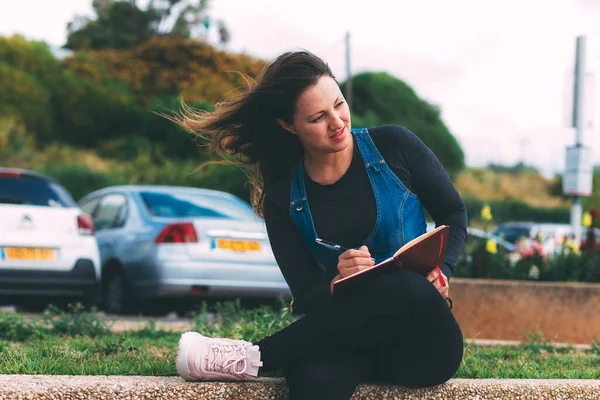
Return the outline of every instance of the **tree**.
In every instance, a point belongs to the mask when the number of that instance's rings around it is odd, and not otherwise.
[[[418,97],[414,90],[404,82],[387,73],[381,72],[363,72],[352,77],[353,99],[353,120],[363,123],[367,122],[371,125],[394,124],[403,125],[415,133],[432,150],[449,173],[453,175],[464,168],[464,154],[460,146],[441,119],[439,108]],[[341,89],[345,89],[344,84]]]
[[[24,124],[26,130],[34,135],[47,140],[52,136],[56,111],[56,91],[62,86],[62,70],[59,62],[53,57],[46,43],[29,41],[20,36],[16,35],[10,38],[0,37],[0,116],[12,117]]]
[[[93,0],[92,4],[96,17],[92,19],[87,17],[77,16],[67,26],[68,35],[65,47],[74,50],[105,49],[128,49],[136,47],[154,37],[163,36],[178,38],[189,38],[196,37],[206,40],[209,30],[213,25],[218,32],[220,43],[227,43],[230,39],[230,35],[223,21],[213,21],[208,13],[209,0],[150,0],[146,9],[140,8],[135,0]]]
[[[159,16],[151,10],[145,11],[140,9],[134,4],[130,2],[105,0],[93,2],[93,7],[97,15],[96,20],[91,20],[84,17],[78,17],[67,26],[68,35],[65,47],[72,50],[99,49],[108,48],[121,49],[132,48],[146,41],[154,35],[153,26],[159,21]]]
[[[104,85],[111,79],[116,79],[125,83],[131,92],[137,95],[141,105],[147,107],[158,98],[162,98],[166,96],[181,97],[187,102],[196,102],[213,104],[223,99],[226,94],[245,85],[245,80],[238,72],[255,78],[264,66],[264,61],[256,59],[244,54],[234,54],[218,50],[206,43],[187,39],[155,38],[134,49],[126,50],[106,50],[96,51],[92,54],[80,53],[64,61],[67,68],[86,80],[95,80]],[[108,73],[104,75],[100,70],[105,66]]]

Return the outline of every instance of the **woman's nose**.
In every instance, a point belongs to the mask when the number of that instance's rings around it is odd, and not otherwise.
[[[330,125],[330,129],[334,130],[338,130],[342,128],[345,125],[343,120],[341,119],[340,115],[336,113],[333,118]]]

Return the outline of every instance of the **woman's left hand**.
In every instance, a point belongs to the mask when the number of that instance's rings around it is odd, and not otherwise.
[[[449,288],[449,284],[448,280],[445,275],[441,273],[442,278],[445,283],[445,287],[441,285],[438,278],[439,276],[437,268],[429,272],[427,276],[426,277],[436,288],[442,296],[444,299],[448,298]]]

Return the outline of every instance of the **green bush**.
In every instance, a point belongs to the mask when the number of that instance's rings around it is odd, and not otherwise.
[[[493,279],[510,279],[511,272],[509,254],[499,245],[496,253],[491,253],[486,250],[486,240],[480,238],[468,237],[454,272],[454,276],[468,278]]]
[[[21,157],[29,160],[34,156],[35,142],[35,138],[27,131],[24,123],[20,117],[15,116],[0,117],[0,158],[4,167],[9,164],[12,158],[17,158]]]
[[[240,167],[231,165],[213,165],[205,167],[207,168],[206,175],[201,180],[201,185],[205,188],[224,191],[235,195],[249,202],[250,196],[249,188],[246,184],[247,178],[245,172]]]
[[[110,329],[106,322],[97,317],[95,309],[87,310],[79,303],[73,305],[69,305],[67,313],[51,305],[49,308],[49,313],[45,314],[44,319],[49,329],[48,333],[57,336],[87,336],[91,337],[104,336],[110,333]]]
[[[493,200],[483,200],[472,197],[463,197],[470,220],[480,220],[480,212],[484,205],[488,204],[493,211],[494,222],[498,224],[503,222],[512,221],[549,222],[554,223],[568,223],[570,219],[570,210],[567,208],[537,208],[516,200],[501,200],[497,201]]]
[[[76,200],[95,190],[105,187],[124,183],[124,181],[117,177],[107,173],[97,172],[82,164],[73,164],[71,165],[51,165],[43,169],[42,173],[55,178],[60,181],[63,186],[67,189]]]
[[[366,111],[364,115],[360,115],[357,113],[352,113],[351,120],[352,124],[352,128],[369,128],[374,127],[378,125],[378,120],[376,115],[371,111]]]
[[[571,252],[557,255],[549,260],[547,267],[541,270],[539,280],[544,281],[562,281],[585,282],[600,282],[600,255],[595,251],[586,251],[579,254]]]
[[[246,185],[246,176],[243,170],[239,167],[231,165],[219,165],[211,164],[199,169],[203,161],[177,161],[163,157],[154,157],[146,152],[122,165],[119,178],[131,184],[148,184],[182,186],[205,188],[224,191],[235,195],[247,201],[249,200],[249,191]]]
[[[462,149],[441,118],[440,109],[436,106],[422,99],[417,95],[412,87],[405,82],[385,72],[363,72],[352,77],[352,112],[359,118],[353,117],[355,127],[368,127],[376,125],[393,124],[403,125],[412,131],[434,152],[451,176],[464,168],[464,155]],[[341,89],[346,90],[344,84]],[[367,123],[371,126],[362,125]]]
[[[26,319],[18,314],[0,312],[0,338],[7,341],[20,342],[27,340],[31,338],[44,336],[46,332],[45,328],[39,320],[33,319]]]
[[[502,279],[515,280],[530,280],[560,282],[600,282],[600,253],[596,250],[592,250],[576,253],[565,247],[555,255],[544,257],[538,252],[521,252],[522,256],[511,255],[498,245],[498,253],[492,254],[486,250],[486,241],[481,239],[468,238],[453,274],[455,277],[468,278]]]
[[[47,313],[41,318],[29,318],[19,314],[13,313],[4,313],[0,312],[0,337],[2,341],[21,342],[37,338],[44,338],[50,336],[74,336],[99,337],[108,335],[110,332],[110,328],[107,322],[98,317],[95,309],[87,310],[80,304],[70,305],[67,311],[63,311],[52,305],[50,305]],[[108,342],[101,344],[106,347],[114,348],[116,344]]]
[[[282,308],[280,313],[274,312],[273,309],[265,305],[254,309],[242,309],[239,299],[235,301],[229,301],[216,304],[216,322],[208,312],[207,303],[203,303],[202,308],[197,312],[192,314],[196,326],[193,330],[210,337],[224,337],[242,339],[252,342],[254,342],[266,336],[271,335],[287,326],[296,320],[296,317],[291,314],[291,305],[281,303]]]
[[[29,41],[18,35],[10,37],[0,37],[0,115],[8,115],[19,116],[24,123],[27,130],[38,137],[47,139],[51,137],[55,128],[54,117],[57,107],[56,94],[61,85],[63,73],[59,61],[55,59],[47,45],[43,42]]]
[[[101,156],[109,158],[124,160],[131,159],[135,159],[140,154],[153,154],[153,144],[148,138],[141,136],[133,136],[131,137],[123,137],[104,141],[99,147],[98,152]]]

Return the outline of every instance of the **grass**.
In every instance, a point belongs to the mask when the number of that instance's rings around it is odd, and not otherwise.
[[[462,197],[473,197],[490,201],[515,200],[521,201],[533,207],[540,208],[569,207],[569,201],[565,198],[554,193],[554,187],[557,183],[555,179],[548,179],[536,172],[525,172],[519,173],[497,172],[488,169],[476,168],[466,168],[457,177],[455,185]]]
[[[576,351],[572,349],[562,350],[546,350],[536,351],[523,345],[523,347],[470,348],[463,358],[463,362],[455,378],[480,379],[485,378],[510,379],[600,379],[600,354],[597,350],[591,351]]]
[[[126,334],[122,335],[111,335],[99,338],[93,338],[85,336],[73,337],[50,337],[42,339],[37,339],[19,343],[3,343],[0,355],[0,374],[38,374],[61,375],[138,375],[167,376],[175,374],[174,353],[179,335],[173,334],[167,335],[161,338],[140,338],[133,335]]]
[[[152,323],[140,331],[132,331],[121,334],[112,334],[106,322],[97,318],[93,312],[84,311],[81,307],[75,306],[68,312],[54,310],[40,319],[28,319],[16,314],[0,314],[0,374],[108,375],[175,376],[175,353],[180,334],[159,330]],[[532,334],[524,344],[518,347],[505,347],[483,348],[467,343],[462,365],[455,378],[469,378],[574,379],[600,379],[600,345],[595,345],[590,351],[580,351],[569,348],[555,349],[538,334]],[[286,306],[279,313],[266,306],[250,310],[240,308],[239,303],[230,302],[217,305],[216,313],[211,315],[205,307],[194,314],[195,329],[209,336],[224,336],[255,341],[264,335],[273,333],[295,320]]]

